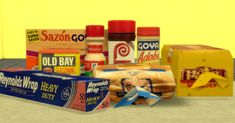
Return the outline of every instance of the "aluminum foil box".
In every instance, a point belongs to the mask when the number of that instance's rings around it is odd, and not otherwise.
[[[27,99],[40,102],[49,104],[63,107],[76,109],[84,111],[92,111],[97,109],[101,109],[108,108],[110,103],[109,90],[108,91],[109,85],[109,80],[105,79],[101,79],[93,78],[78,76],[72,76],[52,73],[48,73],[37,71],[17,71],[11,72],[13,71],[0,70],[0,93]]]

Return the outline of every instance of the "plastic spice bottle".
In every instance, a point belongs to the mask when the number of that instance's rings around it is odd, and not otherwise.
[[[109,64],[113,64],[128,63],[134,63],[135,61],[134,49],[135,33],[135,21],[131,20],[112,20],[108,22],[108,42],[109,58]]]
[[[104,32],[104,26],[100,25],[87,25],[86,28],[86,34],[87,38],[86,39],[88,50],[88,52],[86,56],[84,61],[85,69],[85,76],[92,76],[92,72],[94,68],[98,65],[104,65],[106,63],[105,60],[105,56],[103,54],[103,50]]]
[[[137,30],[137,49],[138,47],[137,56],[137,63],[144,64],[159,64],[160,61],[159,58],[160,38],[160,28],[158,27],[138,27]]]

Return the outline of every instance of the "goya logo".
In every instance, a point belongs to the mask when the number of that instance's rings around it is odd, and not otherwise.
[[[126,43],[118,43],[114,48],[114,61],[115,65],[117,63],[123,63],[130,62],[130,60],[126,60],[125,57],[126,57],[130,54],[130,50],[131,50],[129,45]]]
[[[156,49],[156,51],[146,51],[138,52],[138,60],[137,58],[138,62],[138,63],[153,62],[154,62],[158,63],[159,57],[159,53]]]
[[[200,67],[193,69],[184,69],[181,73],[181,82],[187,84],[189,88],[190,87],[193,85],[193,84],[199,77],[202,73],[207,72],[212,72],[221,76],[226,77],[226,71],[223,69],[215,69],[210,67],[202,66],[204,67]],[[216,80],[211,80],[206,86],[202,86],[202,88],[204,87],[209,88],[213,88],[217,86],[217,85],[215,81]]]
[[[48,30],[43,30],[41,31],[41,35],[40,39],[43,41],[71,41],[75,42],[84,41],[86,37],[85,35],[81,34],[71,34],[66,32],[66,30],[62,30],[62,32],[60,33],[49,33]]]
[[[138,50],[159,50],[159,41],[138,41]]]

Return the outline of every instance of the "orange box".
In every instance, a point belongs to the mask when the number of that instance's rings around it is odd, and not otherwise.
[[[84,58],[87,52],[86,40],[84,39],[86,38],[84,29],[26,29],[26,68],[29,69],[38,69],[38,61],[39,51],[45,49],[49,49],[53,48],[60,49],[76,49],[80,50],[80,59],[81,63],[80,65],[82,74],[84,71],[84,63],[83,65]],[[107,59],[108,54],[107,45],[107,32],[105,32],[105,38],[103,48],[103,52]]]

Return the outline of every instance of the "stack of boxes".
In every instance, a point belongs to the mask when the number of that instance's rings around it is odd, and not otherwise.
[[[26,29],[26,68],[34,71],[14,71],[0,70],[0,92],[2,93],[45,103],[87,111],[91,111],[97,109],[101,109],[109,107],[110,100],[109,93],[110,85],[112,86],[118,83],[108,76],[98,75],[107,79],[102,79],[78,76],[83,75],[84,71],[85,57],[87,53],[87,46],[85,29]],[[173,85],[174,90],[176,85],[176,96],[232,96],[233,88],[233,62],[231,54],[228,50],[202,45],[164,45],[161,54],[161,65],[168,65],[168,74],[172,74],[170,70],[172,70],[175,81]],[[105,29],[102,48],[106,61],[105,63],[110,65],[98,66],[97,68],[102,69],[102,72],[106,74],[112,72],[128,71],[128,77],[120,80],[128,80],[128,84],[132,83],[132,86],[139,86],[136,84],[144,81],[135,75],[139,74],[136,69],[132,71],[128,67],[138,68],[138,71],[150,71],[158,75],[161,71],[159,55],[160,45],[160,27],[141,27],[137,28],[137,49],[134,49],[135,39],[136,39],[135,30],[135,21],[129,20],[113,20],[109,22],[108,30]],[[158,79],[144,78],[152,83],[163,86],[160,80],[165,80],[161,75]],[[138,52],[136,61],[134,57],[134,52]],[[139,63],[134,65],[129,63]],[[154,66],[153,69],[148,66]],[[37,69],[45,71],[37,71]],[[49,72],[57,72],[55,73],[47,73]],[[109,68],[108,70],[102,68]],[[142,85],[145,87],[149,85]],[[118,65],[112,65],[113,64],[120,64]],[[92,36],[89,40],[92,40]],[[114,77],[117,75],[111,75]],[[143,68],[139,66],[144,66]]]

